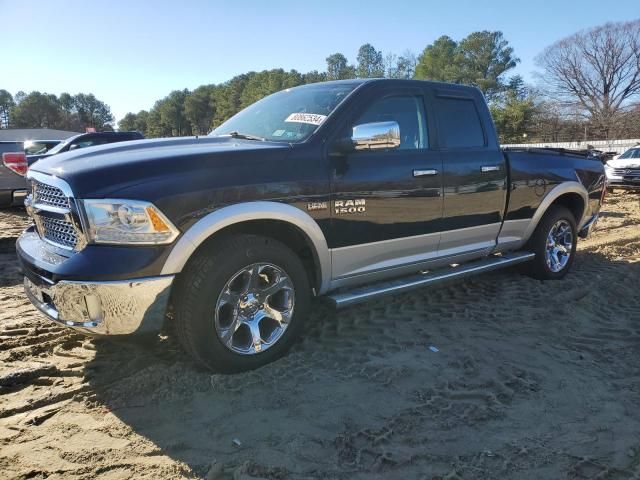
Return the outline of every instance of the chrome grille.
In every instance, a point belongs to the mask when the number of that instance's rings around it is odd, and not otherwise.
[[[640,168],[615,168],[613,171],[614,175],[617,176],[632,177],[636,177],[640,178]]]
[[[25,200],[25,206],[29,215],[33,218],[36,229],[39,235],[43,240],[66,250],[79,251],[86,247],[87,241],[81,227],[80,221],[69,185],[62,179],[31,170],[26,174],[31,186],[31,193]]]
[[[41,215],[39,221],[41,222],[42,230],[41,234],[46,239],[61,246],[75,249],[78,241],[76,231],[72,223],[66,220],[42,216]]]
[[[62,208],[69,209],[69,200],[60,188],[42,183],[37,181],[33,181],[33,201],[37,204],[51,206],[58,208]]]

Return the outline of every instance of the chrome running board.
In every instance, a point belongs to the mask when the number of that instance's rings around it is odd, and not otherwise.
[[[501,255],[490,256],[484,259],[467,263],[400,278],[385,282],[355,288],[347,291],[328,294],[325,298],[337,309],[346,307],[378,297],[397,294],[429,285],[433,285],[482,273],[529,261],[534,258],[535,254],[530,252],[517,252]]]

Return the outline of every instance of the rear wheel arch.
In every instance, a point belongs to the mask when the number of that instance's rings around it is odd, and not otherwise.
[[[530,239],[539,223],[551,206],[556,205],[568,208],[574,216],[578,230],[584,222],[584,218],[588,203],[588,193],[585,187],[578,182],[571,181],[559,184],[549,191],[543,199],[537,209],[525,233],[524,238],[527,242]]]
[[[580,223],[583,217],[586,207],[585,199],[578,193],[574,192],[570,192],[561,195],[555,199],[552,203],[552,205],[563,206],[572,212],[576,223]]]

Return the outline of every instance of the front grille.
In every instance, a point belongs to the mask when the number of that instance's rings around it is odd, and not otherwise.
[[[78,240],[76,231],[72,223],[66,220],[41,216],[40,220],[42,227],[41,235],[46,239],[56,244],[69,248],[75,248],[77,244]]]
[[[31,193],[25,200],[25,205],[28,213],[33,219],[39,236],[44,240],[59,247],[69,250],[76,251],[82,250],[86,245],[86,240],[80,224],[79,216],[69,186],[62,179],[39,173],[29,171],[28,178],[31,183]]]
[[[640,168],[614,168],[613,172],[615,176],[632,177],[639,177],[640,179]]]
[[[60,188],[42,183],[37,181],[33,181],[33,201],[37,204],[51,206],[58,208],[62,208],[69,209],[69,200]]]

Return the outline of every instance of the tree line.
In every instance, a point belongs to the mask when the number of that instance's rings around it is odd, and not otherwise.
[[[224,83],[203,85],[193,90],[176,90],[156,102],[151,109],[128,113],[117,123],[120,130],[139,130],[147,137],[161,137],[205,134],[248,105],[276,91],[305,84],[332,80],[379,77],[432,80],[474,85],[480,89],[488,101],[502,143],[546,142],[640,137],[640,20],[611,23],[576,33],[545,48],[535,61],[539,69],[537,85],[527,85],[520,76],[510,74],[520,61],[500,31],[478,31],[458,40],[442,35],[417,55],[409,50],[399,54],[384,53],[368,43],[359,48],[355,63],[351,63],[344,54],[337,52],[326,57],[326,70],[302,73],[295,70],[274,69],[241,74]],[[91,95],[56,96],[35,92],[6,102],[0,89],[0,125],[30,126],[87,125],[106,128],[113,120],[108,107]],[[81,101],[88,96],[102,106],[89,111]]]
[[[43,93],[36,91],[27,94],[21,91],[13,95],[6,90],[0,88],[0,128],[48,128],[82,132],[89,127],[99,130],[113,130],[111,123],[115,120],[108,105],[98,99],[92,94],[79,93],[74,96],[63,92],[59,97],[53,94]]]

